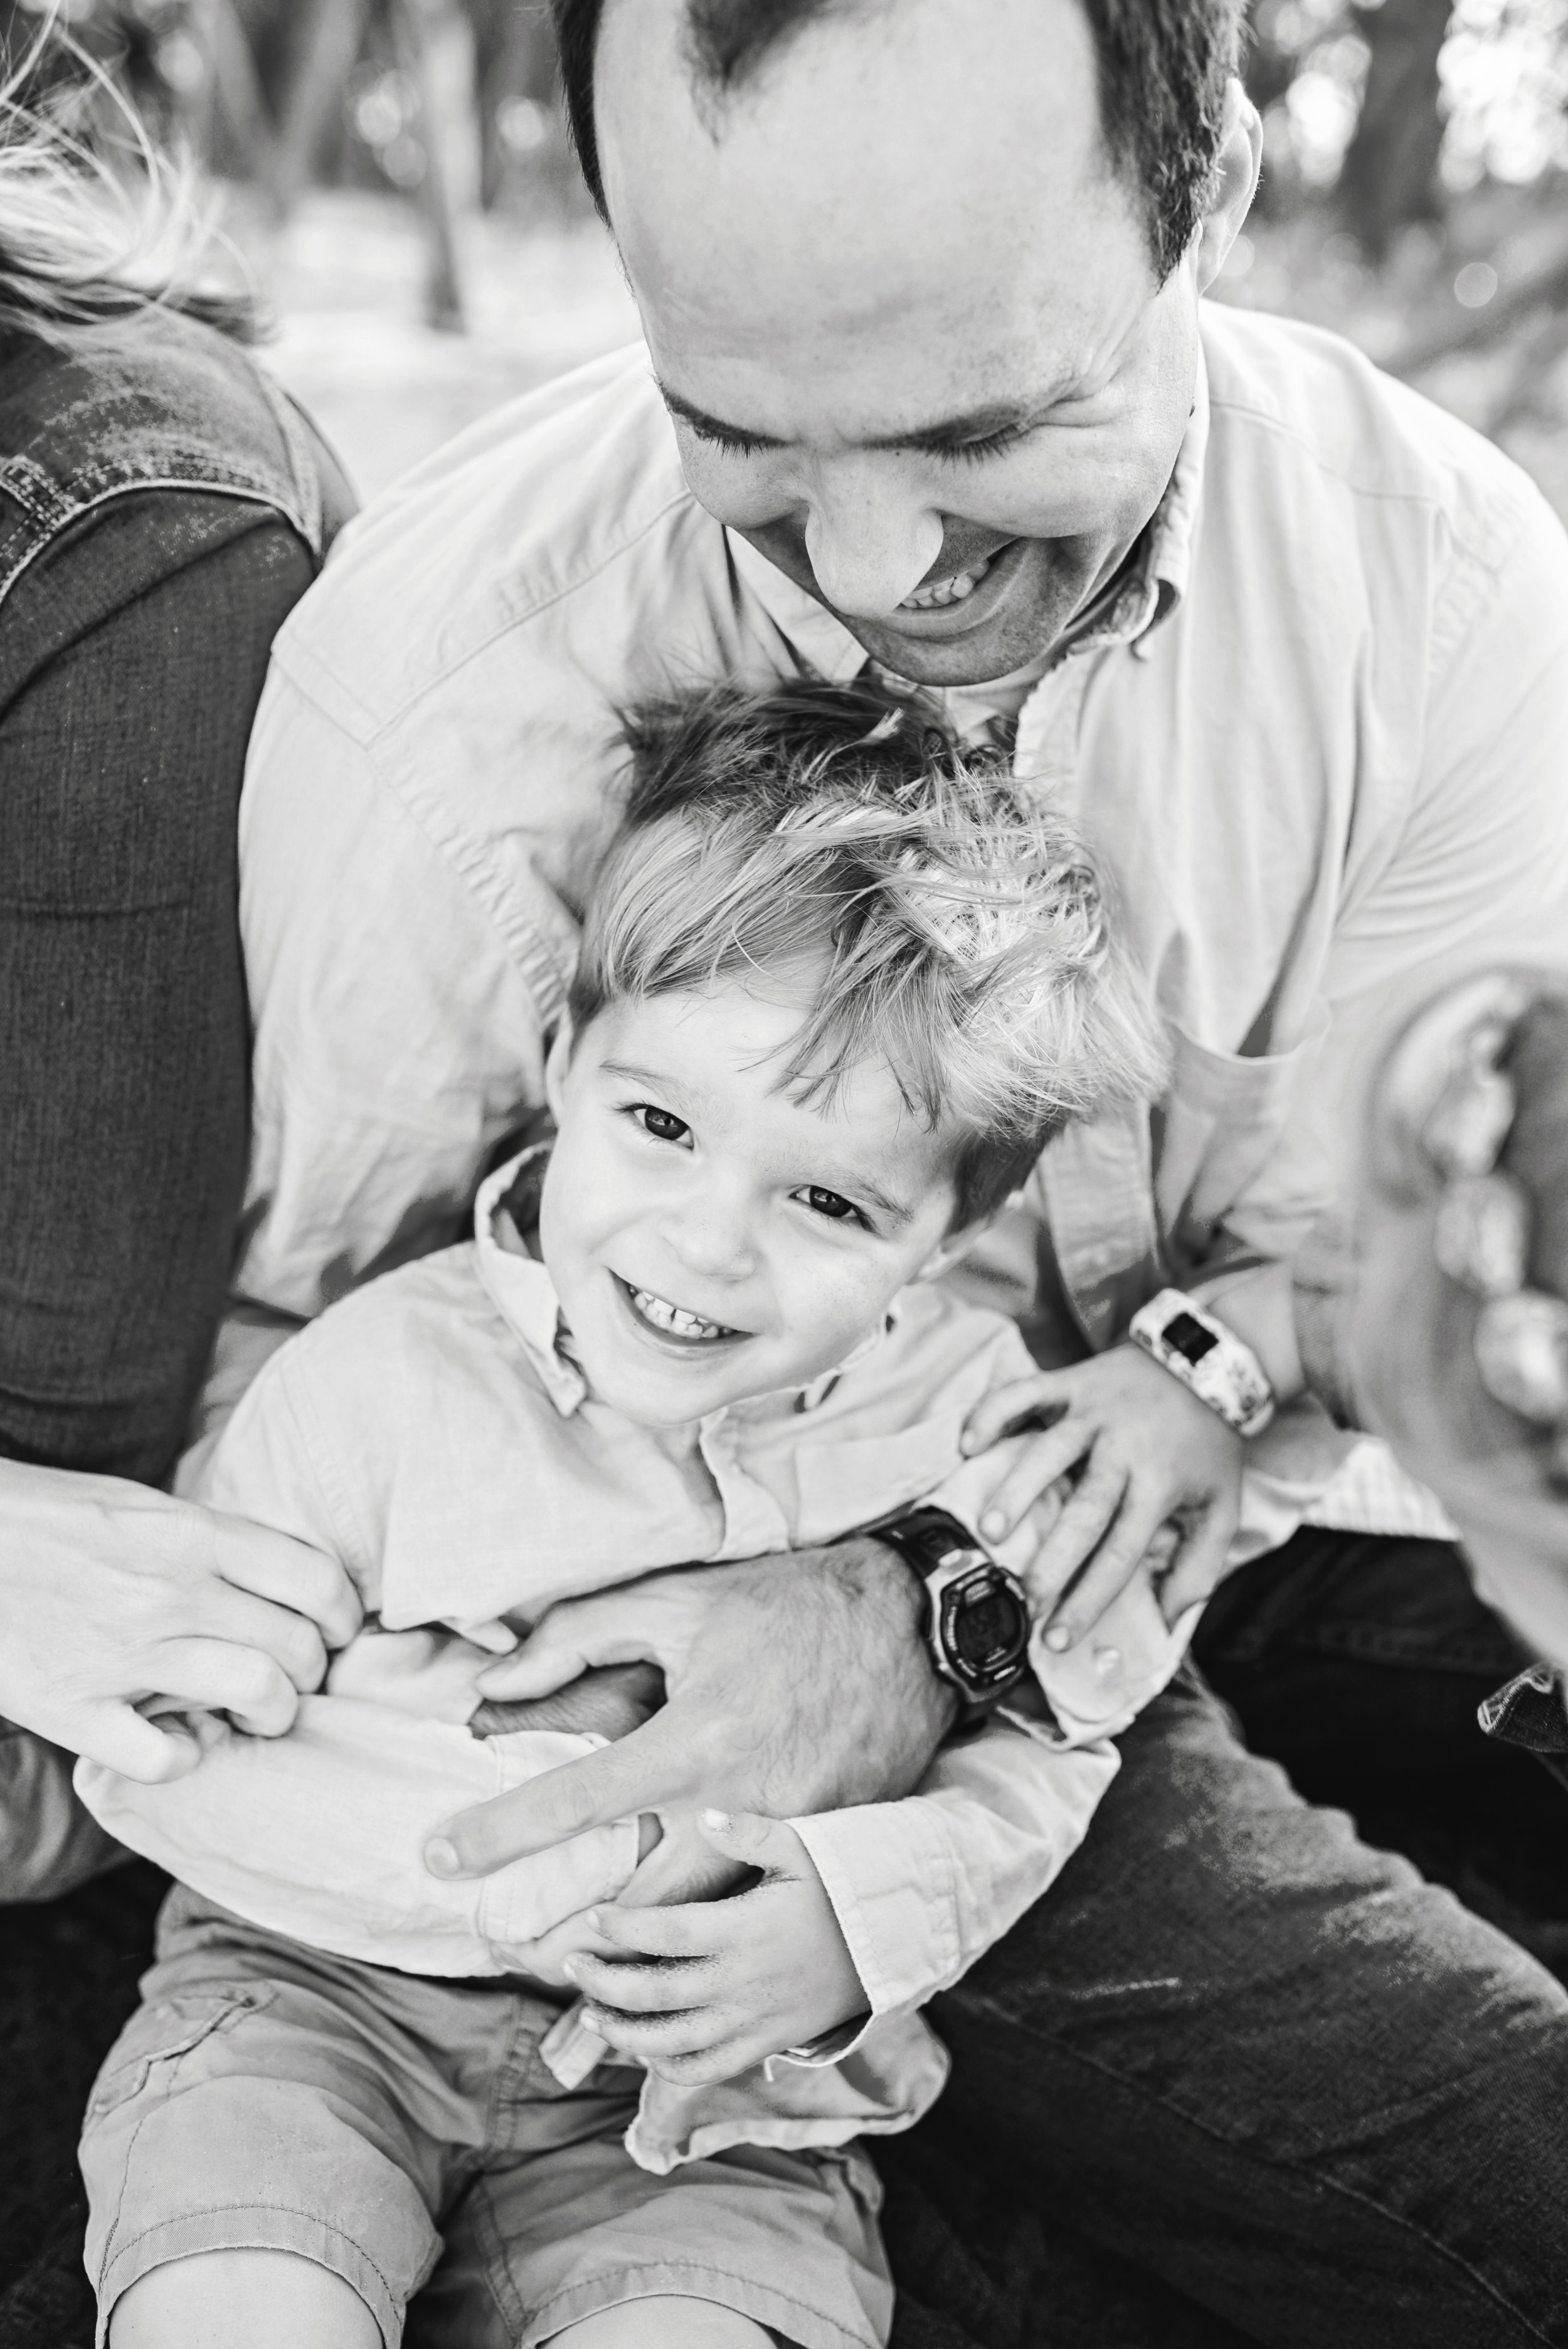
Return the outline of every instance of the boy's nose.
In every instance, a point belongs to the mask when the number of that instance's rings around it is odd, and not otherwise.
[[[748,1217],[738,1205],[709,1195],[689,1203],[683,1213],[670,1219],[665,1227],[665,1239],[684,1268],[702,1277],[729,1283],[748,1278],[756,1269],[757,1251]]]

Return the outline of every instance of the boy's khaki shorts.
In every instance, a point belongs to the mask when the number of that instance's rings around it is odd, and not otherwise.
[[[407,2337],[410,2349],[526,2349],[596,2311],[653,2294],[685,2294],[730,2307],[805,2349],[882,2349],[891,2323],[892,2294],[875,2223],[876,2179],[863,2154],[739,2148],[658,2177],[637,2168],[619,2140],[636,2106],[640,2073],[603,2064],[580,2090],[562,2090],[537,2054],[558,2010],[510,1988],[440,1983],[317,1953],[248,1925],[177,1887],[160,1918],[158,1961],[142,1982],[144,2002],[107,2059],[89,2106],[80,2153],[90,2205],[86,2261],[99,2299],[99,2349],[115,2300],[155,2266],[209,2250],[264,2246],[303,2254],[344,2277],[372,2310],[389,2349]]]

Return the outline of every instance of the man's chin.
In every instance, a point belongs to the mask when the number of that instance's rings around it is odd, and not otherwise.
[[[1012,623],[1005,612],[982,622],[967,634],[939,639],[915,629],[844,617],[843,623],[879,667],[913,684],[935,688],[978,686],[1013,674],[1041,657],[1059,631],[1032,624],[1025,617]]]

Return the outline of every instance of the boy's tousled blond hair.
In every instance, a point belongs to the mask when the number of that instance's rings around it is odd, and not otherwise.
[[[830,1098],[846,1070],[873,1054],[886,1060],[913,1115],[954,1131],[958,1224],[989,1212],[1023,1182],[1041,1148],[1067,1121],[1158,1093],[1164,1077],[1164,1050],[1143,990],[1110,935],[1097,876],[1075,832],[1012,775],[1001,753],[955,750],[926,703],[869,681],[837,687],[799,679],[757,691],[732,683],[640,705],[623,720],[631,767],[623,819],[593,891],[570,1006],[579,1030],[608,1003],[700,988],[751,971],[801,985],[809,1008],[783,1081],[808,1097]]]

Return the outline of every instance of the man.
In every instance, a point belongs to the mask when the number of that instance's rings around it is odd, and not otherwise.
[[[557,1],[578,144],[638,297],[648,342],[480,426],[370,512],[282,644],[255,740],[243,828],[243,910],[257,1022],[255,1199],[242,1284],[251,1300],[304,1315],[355,1278],[453,1235],[485,1156],[534,1104],[610,792],[614,709],[671,675],[888,672],[938,697],[955,731],[1011,744],[1018,769],[1070,802],[1091,837],[1174,1036],[1172,1089],[1155,1125],[1109,1123],[1048,1153],[972,1276],[1025,1318],[1078,1482],[1045,1568],[1057,1638],[1076,1643],[1164,1524],[1183,1537],[1164,1595],[1172,1611],[1304,1522],[1425,1539],[1372,1544],[1381,1567],[1459,1574],[1433,1504],[1302,1395],[1289,1263],[1344,1177],[1346,1051],[1368,1008],[1408,971],[1548,936],[1568,903],[1568,554],[1538,498],[1503,460],[1325,336],[1200,305],[1252,201],[1259,128],[1237,82],[1233,0]],[[1568,2158],[1556,2120],[1568,2078],[1568,1996],[1521,1951],[1291,1791],[1194,1681],[1159,1699],[1123,1742],[1122,1774],[1061,1884],[941,2004],[954,2121],[1035,2194],[1263,2342],[1531,2343],[1568,2337]],[[774,1813],[881,1798],[913,1783],[951,1712],[918,1647],[915,1584],[885,1547],[867,1540],[774,1569],[721,1567],[555,1610],[509,1691],[639,1656],[663,1666],[670,1701],[635,1734],[453,1827],[430,1864],[480,1870],[602,1816],[697,1798]],[[1252,1345],[1285,1408],[1247,1453],[1176,1380],[1124,1342],[1130,1313],[1174,1277]],[[666,2009],[669,1978],[626,1967],[626,2010]],[[920,1963],[867,2000],[921,1992]]]

